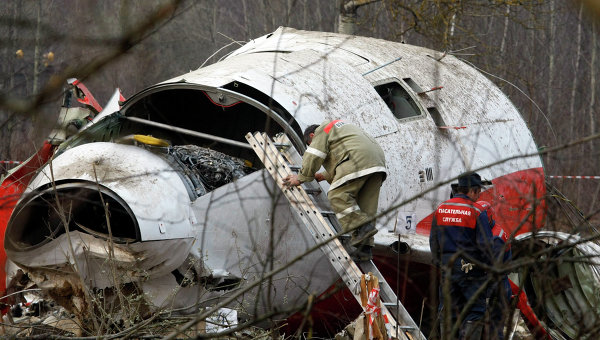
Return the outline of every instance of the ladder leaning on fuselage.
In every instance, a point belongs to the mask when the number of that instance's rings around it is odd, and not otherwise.
[[[357,264],[351,258],[339,239],[342,235],[337,233],[333,224],[339,225],[333,213],[318,209],[310,195],[316,196],[323,194],[317,185],[306,189],[301,186],[289,188],[284,185],[282,179],[293,173],[293,169],[300,168],[291,164],[301,164],[301,157],[291,144],[285,135],[278,136],[275,143],[265,133],[255,132],[246,134],[246,138],[264,165],[286,197],[300,218],[342,279],[359,304],[361,304],[360,289],[360,284],[362,273],[360,268],[367,273],[369,272],[378,277],[380,286],[380,295],[382,303],[381,314],[387,315],[392,329],[399,328],[399,334],[405,335],[405,339],[425,339],[412,318],[397,299],[396,295],[372,261],[362,261]],[[401,327],[396,320],[400,320]],[[411,333],[411,337],[404,334]]]

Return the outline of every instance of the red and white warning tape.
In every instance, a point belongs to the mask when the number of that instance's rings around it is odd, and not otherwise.
[[[376,287],[371,290],[371,291],[369,295],[367,305],[365,309],[365,314],[367,314],[369,320],[369,324],[373,323],[375,317],[380,313],[380,309],[381,308],[377,307],[377,303],[376,300],[379,294],[380,289]]]
[[[365,308],[365,314],[367,315],[369,324],[372,325],[376,317],[381,313],[381,309],[377,305],[377,299],[379,295],[380,290],[378,287],[374,287],[369,294],[367,304]],[[387,331],[388,339],[391,339],[392,329],[386,314],[383,314],[384,325]],[[374,339],[373,329],[371,326],[369,329],[369,339]]]
[[[554,178],[571,179],[600,179],[600,176],[546,176],[549,178]]]
[[[0,161],[0,164],[20,164],[24,162],[21,161]]]

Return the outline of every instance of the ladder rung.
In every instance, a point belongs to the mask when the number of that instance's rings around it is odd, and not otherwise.
[[[285,143],[287,144],[278,143],[274,143],[274,145],[277,149],[281,150],[285,150],[289,148],[292,145]]]
[[[301,166],[293,165],[288,165],[290,169],[291,170],[295,172],[298,172],[301,168]]]
[[[321,211],[321,214],[324,216],[331,216],[336,214],[332,211]]]
[[[320,194],[323,191],[319,188],[304,188],[304,189],[307,194],[316,195]]]

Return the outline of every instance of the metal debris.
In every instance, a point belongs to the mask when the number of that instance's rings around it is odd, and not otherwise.
[[[169,149],[169,154],[173,155],[176,159],[188,169],[187,175],[190,176],[196,186],[200,182],[204,190],[199,190],[204,193],[209,192],[217,188],[240,178],[252,172],[252,168],[246,165],[244,161],[217,151],[193,145],[186,145],[184,146],[174,146]]]

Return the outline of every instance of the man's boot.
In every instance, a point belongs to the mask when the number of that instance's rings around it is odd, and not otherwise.
[[[362,225],[361,227],[354,231],[352,233],[351,245],[356,247],[360,247],[360,245],[365,244],[368,239],[373,236],[377,233],[374,222],[370,222]]]
[[[464,327],[461,331],[460,339],[463,340],[481,340],[483,325],[480,320],[475,320],[477,321],[466,321]]]
[[[368,245],[357,245],[355,249],[356,250],[351,251],[350,254],[352,260],[356,262],[360,262],[373,260],[372,259],[372,247]]]

